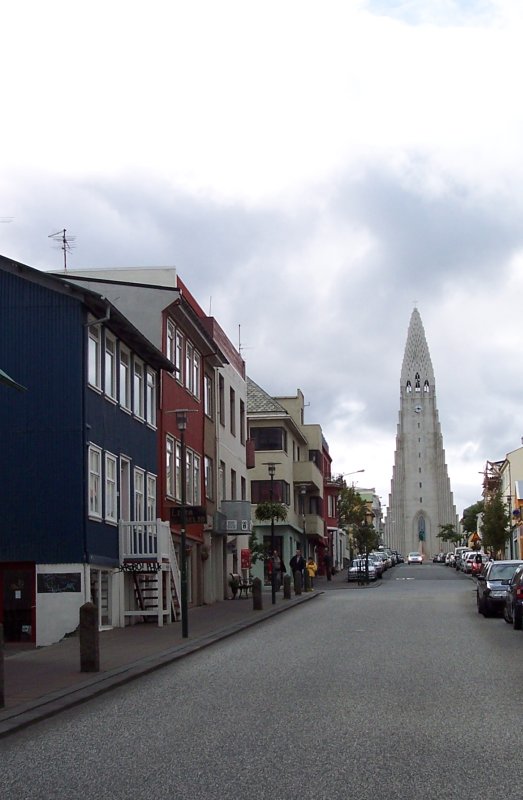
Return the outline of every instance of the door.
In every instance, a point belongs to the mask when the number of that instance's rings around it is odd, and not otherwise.
[[[5,563],[0,566],[0,620],[4,627],[4,641],[9,642],[34,642],[36,633],[35,626],[36,617],[35,610],[35,565],[28,563]]]

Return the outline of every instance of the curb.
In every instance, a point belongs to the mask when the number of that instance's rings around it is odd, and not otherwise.
[[[295,598],[289,603],[259,612],[254,612],[254,618],[245,619],[203,635],[192,641],[187,641],[156,654],[94,676],[83,683],[45,695],[37,700],[0,712],[0,739],[24,728],[76,706],[179,660],[273,617],[322,595],[324,591],[317,591],[312,594]]]

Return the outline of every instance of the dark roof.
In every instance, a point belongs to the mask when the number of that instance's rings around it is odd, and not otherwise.
[[[109,301],[98,293],[67,280],[67,278],[38,270],[0,255],[0,269],[53,291],[70,296],[84,304],[91,313],[98,319],[108,318],[106,322],[107,327],[128,345],[154,368],[173,372],[175,368],[171,361],[157,348]]]
[[[250,378],[247,375],[247,413],[256,414],[271,414],[289,416],[287,411],[281,404],[262,389]]]

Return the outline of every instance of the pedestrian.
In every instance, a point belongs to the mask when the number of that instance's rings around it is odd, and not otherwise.
[[[332,560],[329,553],[326,550],[324,557],[324,563],[325,573],[328,581],[332,581]]]
[[[306,563],[306,570],[308,577],[308,585],[309,583],[308,591],[312,591],[314,586],[314,580],[317,570],[317,566],[313,558],[311,556]]]
[[[293,577],[296,572],[299,572],[303,578],[303,574],[305,567],[305,560],[302,555],[301,549],[297,548],[294,556],[290,560],[290,566],[292,573]]]

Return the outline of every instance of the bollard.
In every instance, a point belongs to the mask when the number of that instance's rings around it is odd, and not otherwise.
[[[4,625],[0,624],[0,708],[3,708],[5,704],[4,681],[4,651],[3,630],[3,626]]]
[[[307,592],[311,591],[311,582],[309,574],[305,570],[304,575],[304,591]]]
[[[291,579],[290,575],[285,574],[283,581],[283,595],[284,599],[291,599]]]
[[[302,593],[302,575],[301,571],[296,571],[294,574],[294,589],[295,595],[301,595]]]
[[[260,578],[254,578],[252,588],[253,610],[263,610],[262,589],[262,583]]]
[[[98,672],[100,669],[99,646],[98,613],[98,608],[92,603],[88,602],[80,607],[80,624],[79,628],[80,640],[80,656],[81,672]]]

